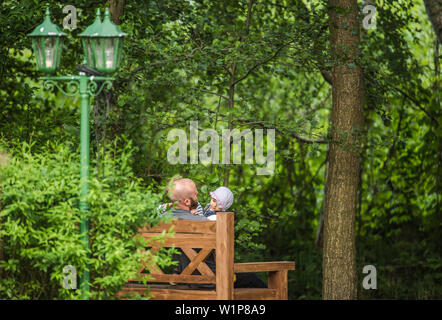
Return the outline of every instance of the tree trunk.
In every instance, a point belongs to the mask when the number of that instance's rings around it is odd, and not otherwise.
[[[335,64],[332,69],[333,85],[332,89],[333,101],[331,120],[328,176],[326,183],[326,195],[324,211],[323,286],[323,299],[357,299],[357,284],[355,254],[355,217],[360,165],[360,139],[359,135],[363,122],[363,108],[364,94],[362,69],[355,64],[358,52],[359,38],[359,28],[357,0],[331,0],[329,8],[329,21],[331,50]]]
[[[427,13],[432,24],[437,37],[438,37],[439,43],[442,43],[442,0],[424,0],[425,5]]]
[[[123,14],[123,10],[125,5],[125,0],[111,0],[109,1],[110,7],[109,9],[111,14],[111,19],[116,25],[120,25],[121,23],[120,19]]]

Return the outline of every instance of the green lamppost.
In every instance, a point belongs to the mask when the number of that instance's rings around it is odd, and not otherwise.
[[[78,75],[66,76],[53,76],[59,65],[62,51],[63,41],[66,34],[61,31],[59,27],[52,23],[49,9],[46,9],[46,16],[44,22],[27,35],[31,37],[38,70],[48,75],[40,78],[44,81],[44,88],[51,90],[56,87],[62,91],[65,95],[72,96],[79,94],[81,99],[80,146],[81,167],[80,178],[81,178],[79,207],[81,216],[81,223],[80,230],[82,242],[89,258],[89,223],[87,217],[90,207],[87,199],[89,192],[89,153],[90,137],[89,122],[90,102],[91,98],[99,95],[104,87],[111,89],[114,78],[107,76],[90,76],[81,71]],[[96,70],[107,75],[116,71],[121,60],[123,39],[126,35],[114,24],[110,20],[109,8],[106,8],[103,23],[100,16],[100,9],[98,9],[95,21],[79,35],[82,39],[85,57],[83,62],[88,68]],[[88,264],[81,277],[80,286],[83,299],[88,299],[90,276]],[[66,83],[66,90],[59,84]]]

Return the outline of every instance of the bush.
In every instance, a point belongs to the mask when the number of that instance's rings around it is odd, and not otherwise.
[[[140,262],[147,253],[143,249],[147,244],[132,237],[142,224],[157,225],[162,218],[154,212],[159,200],[159,196],[141,187],[140,180],[134,177],[130,166],[131,144],[127,143],[123,150],[112,147],[104,161],[104,172],[101,180],[91,171],[89,200],[92,207],[88,215],[90,226],[90,254],[88,258],[82,245],[79,232],[80,214],[78,207],[80,178],[79,152],[72,149],[68,144],[49,144],[37,153],[31,152],[31,147],[25,144],[18,148],[8,148],[8,155],[2,152],[2,163],[0,167],[1,190],[0,237],[0,299],[81,299],[80,289],[74,290],[64,289],[62,283],[64,278],[63,269],[67,264],[76,267],[79,279],[88,262],[90,266],[91,299],[112,299],[129,278],[133,278],[141,266]],[[163,253],[155,258],[158,264],[165,265],[171,264],[170,254]],[[0,149],[6,150],[5,143],[0,142]]]

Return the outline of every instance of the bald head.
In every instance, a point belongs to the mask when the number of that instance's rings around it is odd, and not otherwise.
[[[194,209],[198,203],[197,196],[198,192],[195,183],[191,179],[185,178],[179,178],[177,179],[173,179],[169,184],[167,188],[169,198],[174,202],[176,207],[186,210]]]
[[[195,192],[196,188],[196,186],[194,182],[190,179],[184,178],[179,178],[181,179],[172,180],[169,185],[168,189],[169,193],[169,198],[173,201],[179,201],[185,198],[188,198],[193,196]]]

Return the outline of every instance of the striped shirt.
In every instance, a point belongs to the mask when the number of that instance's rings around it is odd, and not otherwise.
[[[157,209],[160,214],[164,214],[168,211],[169,207],[168,204],[160,204]],[[202,207],[200,203],[198,201],[198,205],[196,209],[199,216],[204,216],[204,212]]]

